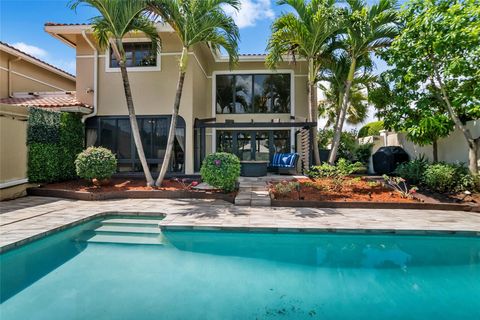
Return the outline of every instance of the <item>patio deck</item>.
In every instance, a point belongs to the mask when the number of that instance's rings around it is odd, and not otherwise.
[[[480,236],[480,213],[453,211],[415,210],[347,209],[293,208],[249,207],[241,207],[219,200],[208,200],[130,199],[99,201],[83,201],[31,196],[0,203],[0,251],[5,251],[97,216],[109,214],[134,215],[165,215],[165,219],[161,222],[161,229],[236,229],[248,231],[299,232],[367,232],[423,234],[445,232]]]

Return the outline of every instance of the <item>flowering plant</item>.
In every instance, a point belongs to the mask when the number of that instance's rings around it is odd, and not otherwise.
[[[182,189],[187,190],[189,190],[198,185],[200,183],[197,181],[193,181],[189,182],[189,180],[184,178],[183,179],[175,178],[174,177],[173,181],[180,183],[182,187]]]

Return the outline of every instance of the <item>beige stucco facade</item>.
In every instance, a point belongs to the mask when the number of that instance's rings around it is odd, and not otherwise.
[[[239,122],[271,122],[273,118],[283,122],[290,122],[292,116],[305,120],[307,116],[307,66],[303,60],[295,63],[283,62],[278,65],[277,70],[270,70],[265,65],[263,56],[242,56],[234,69],[230,70],[228,60],[215,54],[206,46],[202,45],[194,48],[189,52],[189,63],[184,85],[179,114],[186,122],[186,140],[185,174],[194,173],[193,151],[194,147],[194,125],[195,119],[215,118],[215,122],[225,122],[226,118]],[[237,114],[221,115],[215,113],[214,101],[215,75],[226,73],[276,73],[291,73],[291,99],[291,114]],[[94,89],[95,52],[90,44],[94,45],[98,55],[97,68],[97,116],[111,116],[128,115],[120,71],[108,68],[108,52],[98,47],[87,26],[80,26],[76,32],[73,27],[53,26],[46,26],[46,31],[57,37],[60,36],[75,46],[77,55],[77,81],[76,85],[77,99],[86,104],[93,105],[95,101]],[[129,78],[135,107],[136,115],[171,115],[178,77],[178,61],[182,48],[181,43],[176,34],[172,32],[160,32],[162,44],[159,54],[159,70],[149,71],[129,70]],[[215,143],[215,129],[207,129],[207,137],[205,146],[207,154],[214,151]],[[141,35],[135,36],[141,41]],[[130,36],[127,41],[132,41]]]
[[[4,44],[0,44],[0,98],[7,98],[14,92],[42,92],[75,91],[75,77],[59,70],[16,50]]]

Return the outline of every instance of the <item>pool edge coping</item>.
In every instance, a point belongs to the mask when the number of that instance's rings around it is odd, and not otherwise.
[[[311,234],[315,233],[324,234],[347,234],[370,235],[414,235],[459,236],[480,237],[480,231],[476,230],[456,230],[434,229],[430,230],[416,229],[375,228],[342,228],[330,227],[326,228],[318,227],[285,227],[261,225],[257,226],[236,226],[232,225],[226,226],[212,224],[212,225],[177,224],[173,225],[163,224],[160,220],[159,225],[160,230],[165,231],[214,231],[237,232],[258,232],[281,233],[292,233]],[[101,217],[112,216],[125,216],[129,217],[142,216],[161,217],[166,218],[167,214],[159,212],[103,211],[70,222],[38,233],[28,237],[12,242],[0,247],[0,254],[7,252],[58,232],[65,230]]]

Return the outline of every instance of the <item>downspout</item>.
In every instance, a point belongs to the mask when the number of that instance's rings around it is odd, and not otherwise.
[[[11,77],[12,69],[12,63],[15,62],[22,60],[21,57],[18,57],[12,60],[8,60],[8,91],[7,91],[10,98],[14,97],[13,96],[13,94],[12,87],[13,89],[12,82],[12,75]]]
[[[94,67],[93,65],[94,78],[93,91],[94,89],[93,96],[93,112],[82,117],[82,123],[84,123],[88,118],[96,116],[97,112],[98,92],[98,52],[96,48],[88,38],[86,34],[86,30],[82,30],[82,35],[85,40],[92,49],[94,53]]]

